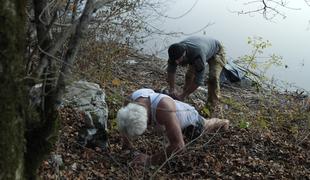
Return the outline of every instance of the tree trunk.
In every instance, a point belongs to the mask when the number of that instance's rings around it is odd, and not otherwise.
[[[60,101],[66,84],[66,80],[70,75],[70,70],[73,63],[81,41],[81,37],[88,28],[88,23],[95,8],[100,5],[91,0],[87,1],[83,12],[79,22],[71,27],[76,30],[69,44],[69,49],[62,67],[60,76],[57,83],[57,75],[59,71],[55,65],[55,61],[44,52],[56,52],[59,45],[55,45],[48,33],[50,24],[48,15],[44,11],[48,2],[47,0],[33,0],[33,4],[35,12],[35,19],[39,48],[40,46],[40,62],[38,66],[37,77],[42,79],[43,85],[42,90],[44,95],[41,100],[41,105],[39,110],[32,109],[29,105],[28,88],[30,83],[25,81],[27,61],[24,59],[25,47],[25,5],[27,1],[0,0],[0,95],[0,179],[37,179],[37,170],[42,162],[50,152],[57,139],[58,131],[58,115],[57,108]],[[64,36],[70,36],[72,31],[70,27]]]
[[[25,97],[25,86],[22,85],[22,79],[25,75],[24,62],[23,53],[24,55],[25,29],[25,1],[21,0],[20,1],[10,0],[0,0],[0,61],[0,117],[0,179],[24,179],[24,158],[25,144],[24,135],[25,119],[24,111],[26,104]]]

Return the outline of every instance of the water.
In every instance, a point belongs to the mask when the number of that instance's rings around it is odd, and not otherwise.
[[[264,56],[274,53],[283,57],[283,66],[271,69],[267,74],[270,78],[277,79],[310,91],[310,84],[308,78],[310,78],[310,53],[308,49],[310,46],[310,32],[309,28],[310,16],[310,7],[305,4],[303,0],[292,0],[289,5],[292,7],[301,8],[300,10],[280,9],[288,17],[284,19],[279,15],[271,21],[265,20],[261,14],[244,15],[240,15],[230,12],[234,10],[245,10],[250,7],[242,5],[243,1],[221,0],[199,0],[193,8],[184,17],[177,19],[166,18],[160,22],[152,22],[153,25],[167,32],[181,32],[187,34],[192,33],[200,29],[209,23],[213,24],[203,30],[193,34],[213,37],[219,40],[224,44],[227,54],[230,58],[235,59],[246,54],[250,54],[251,49],[247,42],[247,37],[259,36],[266,40],[268,40],[272,43],[272,47],[266,50]],[[166,38],[162,37],[154,39],[147,44],[147,50],[150,52],[165,58],[167,57],[167,48],[171,43],[179,41],[188,36],[186,35],[181,35],[177,37],[170,37]],[[196,1],[192,0],[177,0],[171,2],[166,15],[172,17],[176,17],[181,15],[192,7]]]

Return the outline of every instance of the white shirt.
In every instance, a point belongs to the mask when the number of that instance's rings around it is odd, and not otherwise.
[[[140,97],[148,97],[150,98],[151,108],[151,113],[152,121],[156,123],[157,125],[156,113],[157,107],[162,98],[166,97],[170,98],[175,102],[176,106],[176,115],[180,125],[181,129],[183,129],[191,125],[195,125],[198,120],[199,122],[199,114],[196,109],[192,106],[186,103],[172,99],[171,97],[167,95],[154,92],[152,89],[143,88],[136,91],[131,95],[131,97],[134,101]]]

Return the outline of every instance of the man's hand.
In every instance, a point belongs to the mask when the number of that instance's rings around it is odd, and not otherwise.
[[[178,95],[178,100],[180,101],[184,101],[184,100],[186,96],[183,92],[182,94]]]
[[[169,93],[174,94],[172,93],[176,93],[175,90],[175,73],[170,73],[168,72],[167,80],[169,87]]]
[[[178,92],[174,89],[169,89],[169,95],[174,96],[178,94]]]
[[[169,94],[169,96],[176,100],[180,101],[184,101],[185,97],[186,97],[183,93],[179,94],[175,93],[176,94]]]
[[[196,84],[197,83],[192,82],[190,83],[186,86],[183,88],[183,90],[182,94],[179,95],[179,97],[182,101],[192,93],[200,86]]]
[[[172,89],[173,90],[169,90],[169,94],[168,95],[174,99],[176,100],[183,101],[184,100],[184,96],[183,98],[181,93],[180,95],[176,90]]]

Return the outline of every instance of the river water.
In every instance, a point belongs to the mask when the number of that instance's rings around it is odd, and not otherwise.
[[[169,1],[165,14],[169,18],[162,18],[161,21],[150,22],[154,26],[167,32],[182,32],[183,34],[176,37],[164,37],[154,38],[147,43],[145,50],[161,57],[167,58],[167,48],[170,44],[181,40],[190,35],[210,36],[219,40],[224,44],[228,58],[235,59],[239,57],[250,53],[252,49],[247,43],[247,37],[261,36],[264,40],[269,40],[273,46],[265,50],[263,56],[267,56],[273,53],[282,57],[283,65],[279,67],[274,67],[268,71],[267,76],[278,81],[283,81],[290,85],[286,85],[288,89],[293,90],[297,87],[305,90],[310,91],[310,53],[309,49],[310,45],[310,7],[305,4],[303,0],[292,0],[289,4],[290,7],[299,8],[299,10],[285,9],[280,9],[287,17],[284,19],[279,15],[270,21],[263,18],[262,14],[240,15],[231,11],[249,10],[251,8],[241,3],[246,1],[218,0],[176,0],[174,1]],[[210,24],[208,27],[199,32],[206,24]]]

